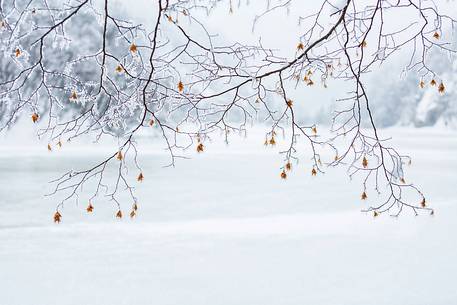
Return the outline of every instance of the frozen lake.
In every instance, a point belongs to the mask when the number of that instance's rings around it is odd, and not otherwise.
[[[83,196],[79,205],[70,202],[65,205],[62,224],[56,226],[51,220],[58,198],[42,196],[51,188],[47,182],[72,167],[81,168],[103,157],[104,149],[65,150],[47,153],[45,148],[2,145],[0,149],[0,304],[11,305],[121,304],[194,305],[227,305],[250,304],[273,305],[334,304],[445,305],[457,303],[457,134],[453,131],[426,129],[391,129],[382,131],[384,135],[393,135],[398,149],[413,156],[413,164],[408,170],[408,177],[422,188],[428,200],[436,210],[436,216],[423,215],[416,217],[407,211],[397,219],[384,215],[376,219],[359,211],[367,204],[360,201],[360,185],[345,176],[344,170],[329,170],[325,175],[311,176],[305,160],[297,165],[287,181],[281,181],[278,174],[282,161],[276,150],[266,149],[262,146],[263,138],[255,136],[236,141],[227,148],[221,145],[209,146],[204,154],[189,153],[192,159],[179,162],[176,168],[161,168],[167,161],[167,155],[160,150],[151,149],[141,156],[145,180],[138,188],[139,212],[137,219],[115,219],[116,206],[106,200],[94,202],[95,209],[92,215],[85,214],[86,200]]]

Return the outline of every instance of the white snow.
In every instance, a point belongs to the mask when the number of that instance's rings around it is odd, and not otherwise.
[[[63,210],[63,222],[57,226],[51,221],[56,204],[56,197],[42,197],[50,187],[46,182],[55,177],[70,166],[81,167],[104,156],[104,150],[87,147],[73,148],[67,143],[60,151],[46,152],[46,145],[35,147],[1,145],[0,154],[0,305],[155,304],[159,305],[196,304],[227,305],[250,304],[275,305],[332,304],[447,305],[457,303],[457,240],[455,236],[457,229],[457,138],[454,131],[431,129],[396,129],[382,130],[384,136],[392,135],[400,150],[413,156],[413,164],[408,170],[408,179],[420,185],[437,214],[433,217],[426,215],[415,217],[407,212],[397,219],[384,215],[376,219],[359,211],[367,204],[359,201],[360,185],[347,179],[343,170],[331,170],[312,179],[306,159],[296,166],[286,182],[279,179],[279,168],[283,162],[276,149],[264,149],[261,133],[249,134],[246,140],[235,140],[230,146],[208,144],[205,153],[198,155],[191,152],[192,160],[181,161],[176,168],[162,169],[168,158],[162,151],[150,147],[140,159],[144,166],[145,180],[138,188],[139,214],[136,220],[114,218],[115,208],[110,202],[96,201],[93,216],[85,213],[86,200],[82,196],[79,206],[68,202]]]

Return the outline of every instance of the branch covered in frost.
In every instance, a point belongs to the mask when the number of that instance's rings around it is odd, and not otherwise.
[[[136,213],[137,202],[129,173],[132,164],[137,169],[136,180],[142,181],[144,176],[138,161],[139,146],[137,135],[142,129],[152,129],[161,137],[170,157],[169,166],[174,166],[177,158],[185,158],[185,150],[192,147],[201,153],[211,136],[243,131],[252,123],[261,122],[269,127],[265,135],[265,145],[276,145],[278,132],[286,132],[288,140],[287,149],[283,152],[285,165],[280,168],[280,177],[285,179],[299,158],[299,144],[308,145],[311,156],[311,176],[323,173],[326,166],[347,166],[349,176],[361,175],[363,179],[362,199],[367,199],[369,186],[373,185],[377,192],[385,195],[385,201],[378,202],[366,210],[378,215],[385,212],[395,216],[407,208],[417,214],[420,210],[433,211],[426,204],[424,195],[415,185],[406,183],[403,166],[410,161],[409,157],[401,155],[380,134],[375,123],[367,89],[364,83],[364,76],[404,47],[412,51],[404,69],[418,72],[419,87],[424,87],[426,79],[443,94],[446,86],[426,60],[433,48],[454,54],[456,50],[441,38],[445,30],[455,25],[455,20],[440,12],[432,1],[380,1],[367,5],[350,0],[340,1],[323,0],[317,11],[299,18],[299,27],[303,34],[297,38],[297,46],[285,46],[296,50],[293,58],[285,58],[262,45],[221,44],[199,18],[201,11],[211,14],[214,7],[229,5],[229,12],[233,11],[232,1],[218,0],[160,0],[156,2],[152,29],[130,20],[128,16],[120,16],[110,1],[78,1],[19,0],[1,4],[0,19],[0,39],[2,43],[0,66],[5,72],[0,77],[0,131],[11,128],[20,115],[28,114],[40,127],[37,135],[49,139],[48,148],[84,136],[93,136],[96,141],[106,136],[118,138],[119,146],[110,154],[86,169],[69,171],[54,181],[55,188],[52,194],[66,193],[57,208],[58,221],[61,217],[59,210],[62,204],[84,192],[83,185],[96,185],[89,197],[90,203],[105,194],[118,206],[117,216],[122,217],[119,191],[126,191],[132,199],[132,216]],[[328,86],[329,78],[348,82],[354,89],[339,100],[332,122],[332,134],[328,137],[319,134],[315,123],[299,121],[289,87]],[[253,30],[259,21],[269,17],[272,11],[290,8],[294,1],[266,1],[267,8],[253,20]],[[413,17],[402,25],[392,23],[392,16],[406,12]],[[111,164],[117,167],[114,182],[108,182],[106,171]],[[416,192],[416,200],[404,194],[410,191]],[[88,211],[94,207],[89,203]]]

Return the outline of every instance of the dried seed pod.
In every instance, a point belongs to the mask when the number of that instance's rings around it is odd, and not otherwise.
[[[424,197],[420,203],[421,207],[426,207],[426,201]]]
[[[444,94],[445,90],[445,86],[444,86],[443,82],[441,82],[438,87],[438,92],[442,94]]]
[[[78,98],[78,96],[75,90],[74,89],[70,95],[69,100],[72,101],[76,101]]]
[[[204,145],[201,143],[198,144],[196,149],[198,153],[200,153],[204,151]]]
[[[60,223],[62,216],[59,212],[60,211],[56,211],[54,215],[53,216],[54,222],[56,223]]]
[[[122,65],[120,64],[118,64],[115,69],[116,72],[119,73],[119,74],[124,72],[124,69]]]
[[[31,117],[31,118],[34,124],[35,123],[38,121],[39,117],[40,116],[36,113],[33,113]]]
[[[178,85],[177,86],[179,92],[183,92],[184,88],[184,86],[182,82],[183,81],[179,81]]]
[[[290,161],[288,161],[285,166],[285,169],[289,171],[290,171],[292,166],[291,165]]]
[[[93,212],[94,207],[93,207],[91,203],[89,201],[88,207],[87,205],[86,211],[89,213]]]
[[[368,161],[365,156],[364,158],[363,156],[362,164],[364,168],[367,168],[368,166]]]

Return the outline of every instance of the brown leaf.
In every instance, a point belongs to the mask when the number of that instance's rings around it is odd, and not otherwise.
[[[56,211],[53,217],[55,223],[60,223],[62,216],[58,211]]]
[[[31,117],[34,124],[35,123],[38,121],[39,117],[40,116],[36,113],[33,113]]]
[[[117,219],[118,218],[122,218],[123,215],[122,214],[121,210],[118,210],[116,214]]]
[[[285,170],[283,170],[280,175],[280,176],[282,179],[286,179],[287,178],[287,174],[286,174]]]
[[[426,202],[425,198],[423,198],[420,204],[422,208],[423,207],[426,207]]]
[[[196,149],[198,153],[200,153],[204,151],[204,145],[201,143],[200,142],[197,146],[197,149]]]
[[[77,100],[78,96],[76,92],[76,91],[73,90],[69,98],[69,99],[73,101]]]
[[[435,39],[439,39],[440,37],[440,35],[436,30],[433,35],[433,36]]]
[[[291,165],[290,161],[286,163],[285,168],[286,170],[290,171],[292,166]]]
[[[442,94],[444,94],[445,90],[445,86],[444,86],[443,82],[441,82],[438,87],[438,92]]]
[[[364,191],[361,196],[361,200],[366,200],[367,199],[367,195],[365,191]]]
[[[368,161],[365,156],[362,161],[362,164],[364,168],[367,168],[368,166]]]
[[[86,211],[89,213],[93,212],[94,207],[93,207],[91,203],[89,201],[88,207],[87,205]]]
[[[177,86],[177,87],[179,91],[179,92],[183,92],[184,88],[184,86],[182,82],[180,81]]]
[[[300,42],[297,46],[297,50],[304,50],[304,44]]]
[[[123,155],[121,151],[118,151],[117,156],[116,155],[117,160],[121,161],[122,159],[123,161]]]
[[[122,65],[120,64],[118,64],[115,69],[116,72],[119,73],[123,73],[124,71],[124,69]]]
[[[311,172],[312,176],[316,176],[317,174],[317,172],[315,168],[313,168]]]
[[[136,44],[132,43],[129,48],[130,52],[135,53],[137,52],[137,48]]]
[[[142,182],[144,179],[143,173],[141,171],[137,178],[138,183],[139,182]]]

